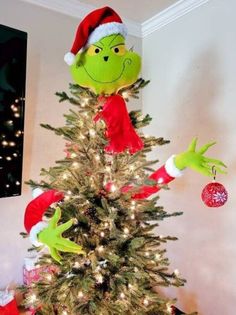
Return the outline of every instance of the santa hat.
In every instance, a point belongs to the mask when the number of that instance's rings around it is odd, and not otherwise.
[[[98,41],[102,38],[111,35],[116,34],[120,34],[126,38],[127,32],[127,28],[123,23],[119,15],[110,7],[107,6],[102,8],[95,10],[90,13],[83,19],[79,25],[76,33],[74,42],[70,51],[70,52],[66,53],[64,57],[65,62],[69,65],[73,64],[75,59],[75,55],[83,48]]]

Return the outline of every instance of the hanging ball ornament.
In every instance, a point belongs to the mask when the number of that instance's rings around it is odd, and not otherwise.
[[[212,170],[214,177],[213,182],[210,183],[205,186],[202,192],[202,194],[201,196],[204,203],[209,207],[219,207],[223,206],[226,202],[228,198],[228,194],[227,191],[223,185],[215,181],[216,176],[216,172],[214,167],[213,166]]]

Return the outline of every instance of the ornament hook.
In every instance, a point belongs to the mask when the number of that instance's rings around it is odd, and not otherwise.
[[[216,173],[216,168],[214,164],[212,167],[213,180],[215,181],[216,179],[216,175],[217,171]]]

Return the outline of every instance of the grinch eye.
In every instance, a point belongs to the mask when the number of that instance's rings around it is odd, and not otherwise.
[[[92,45],[88,48],[87,53],[89,56],[94,56],[98,54],[102,51],[102,48],[101,48],[97,46]]]
[[[125,54],[126,50],[126,48],[124,44],[120,44],[120,45],[115,46],[110,49],[114,52],[112,53],[115,53],[117,55],[121,56]]]

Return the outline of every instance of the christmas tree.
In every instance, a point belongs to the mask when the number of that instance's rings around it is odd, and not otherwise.
[[[121,19],[111,8],[106,7],[93,12],[82,21],[78,29],[75,42],[69,55],[65,58],[71,65],[72,74],[77,84],[70,84],[70,95],[64,92],[58,93],[60,102],[68,101],[74,106],[65,117],[66,125],[58,129],[46,124],[41,125],[66,139],[66,157],[56,162],[56,166],[42,170],[43,179],[39,182],[29,181],[31,187],[42,189],[43,193],[30,202],[26,209],[25,225],[35,249],[39,251],[47,245],[49,252],[40,255],[38,263],[43,269],[39,280],[24,288],[25,296],[24,304],[34,309],[36,314],[85,315],[145,315],[160,315],[175,314],[178,310],[173,307],[174,301],[160,295],[158,288],[165,286],[183,286],[186,280],[180,278],[178,271],[169,271],[169,262],[165,254],[165,244],[176,237],[158,235],[158,222],[171,216],[177,216],[182,213],[167,213],[158,202],[159,196],[146,198],[161,189],[167,189],[166,184],[178,176],[183,168],[189,166],[208,175],[210,174],[208,163],[214,163],[220,172],[221,161],[205,158],[203,155],[212,144],[207,144],[197,152],[195,138],[187,151],[169,159],[165,165],[156,171],[151,167],[158,161],[148,161],[147,156],[154,146],[165,144],[169,142],[163,139],[144,135],[141,129],[152,121],[149,115],[143,116],[140,111],[127,112],[125,101],[132,97],[137,98],[140,90],[149,83],[137,78],[140,68],[140,59],[138,55],[126,49],[124,42],[125,31]],[[102,25],[102,34],[94,34],[94,29],[101,31]],[[117,77],[116,69],[123,69]],[[38,222],[47,216],[47,222]],[[114,27],[105,28],[112,22]],[[77,53],[84,46],[84,51]]]

